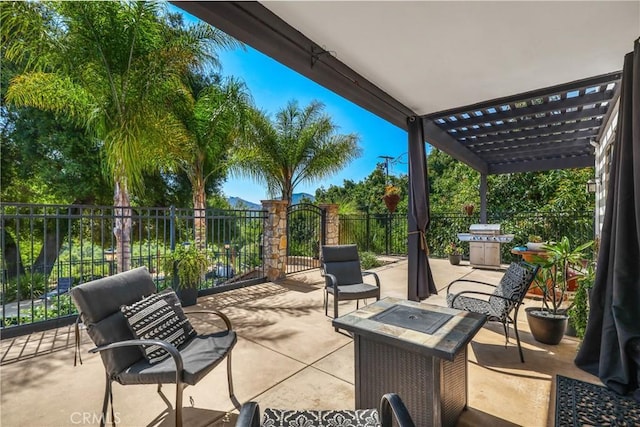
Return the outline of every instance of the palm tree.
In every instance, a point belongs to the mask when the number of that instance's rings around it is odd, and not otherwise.
[[[360,155],[360,149],[357,144],[358,138],[357,134],[336,134],[337,128],[329,116],[323,113],[324,105],[317,101],[313,101],[307,106],[301,109],[296,101],[290,101],[285,108],[278,112],[273,123],[263,112],[254,112],[250,135],[237,147],[233,155],[233,170],[237,175],[245,176],[266,184],[269,194],[273,197],[280,192],[282,200],[286,200],[290,203],[295,187],[303,182],[312,183],[326,178],[339,171]]]
[[[225,34],[205,24],[185,28],[179,15],[162,15],[159,2],[54,2],[50,3],[18,2],[2,5],[2,38],[4,58],[25,65],[25,72],[11,80],[6,99],[18,106],[30,106],[67,116],[93,134],[101,147],[107,171],[114,183],[114,232],[117,249],[118,271],[124,271],[130,268],[130,241],[131,219],[130,190],[141,190],[143,172],[160,166],[158,162],[169,143],[178,145],[187,141],[183,126],[171,112],[170,99],[176,92],[185,91],[183,78],[190,69],[218,64],[214,48],[234,46],[236,42]]]
[[[186,130],[187,141],[176,149],[174,159],[180,169],[185,172],[191,184],[194,215],[195,244],[202,249],[205,243],[206,229],[205,211],[206,205],[206,188],[218,184],[226,177],[228,152],[233,143],[238,140],[243,133],[250,109],[251,99],[246,84],[233,77],[224,79],[217,75],[209,79],[197,75],[192,77],[189,86],[189,97],[194,102],[185,102],[176,114],[183,124]]]

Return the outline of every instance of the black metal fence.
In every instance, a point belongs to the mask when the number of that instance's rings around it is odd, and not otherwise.
[[[113,230],[119,210],[112,207],[45,205],[2,203],[0,207],[0,266],[1,270],[0,321],[4,336],[11,335],[21,328],[73,318],[75,308],[62,287],[67,284],[74,286],[93,279],[114,274],[118,271],[118,255]],[[163,267],[165,257],[175,246],[195,239],[207,249],[210,267],[198,289],[201,295],[266,281],[262,255],[262,237],[267,211],[208,209],[195,215],[193,209],[133,207],[130,212],[130,268],[145,265],[152,274],[159,290],[171,286]],[[502,232],[516,235],[512,243],[502,245],[502,262],[511,261],[510,248],[525,244],[531,234],[541,235],[545,240],[558,240],[566,234],[575,245],[594,239],[594,220],[592,212],[560,212],[556,213],[489,213],[488,221],[502,224]],[[384,254],[405,255],[407,251],[407,214],[358,214],[340,216],[339,240],[341,244],[356,243],[362,251]],[[458,242],[457,233],[468,231],[470,225],[479,222],[478,215],[433,214],[427,238],[431,256],[444,257],[444,246],[451,242],[459,243],[468,255],[468,244]],[[316,260],[316,250],[322,234],[321,215],[315,214],[315,219],[308,224],[304,218],[290,218],[300,245],[289,248],[289,257],[300,256]]]
[[[319,257],[320,245],[325,244],[326,232],[326,211],[318,206],[306,203],[301,203],[287,207],[287,273],[294,273],[308,270],[320,267]]]
[[[562,236],[568,236],[573,244],[577,245],[594,239],[594,212],[513,213],[509,212],[493,212],[488,214],[488,223],[500,223],[502,234],[514,234],[514,239],[511,243],[501,245],[503,263],[513,259],[511,252],[512,247],[525,245],[529,235],[539,235],[548,241],[559,241]],[[339,240],[341,244],[356,243],[361,251],[369,251],[381,254],[407,254],[407,214],[353,214],[355,215],[340,215],[340,233]],[[480,222],[479,216],[454,213],[432,213],[430,227],[426,235],[431,257],[445,257],[444,249],[449,243],[453,242],[462,247],[464,253],[468,256],[468,242],[460,242],[457,237],[458,233],[468,232],[470,225]]]
[[[74,286],[93,279],[114,274],[118,271],[117,249],[113,231],[117,210],[112,207],[43,205],[4,203],[0,207],[1,309],[0,325],[5,329],[63,318],[75,314],[75,309],[68,295],[58,289],[68,282]],[[208,209],[196,219],[192,209],[134,207],[131,211],[130,250],[130,267],[146,266],[152,274],[159,291],[171,285],[163,268],[164,259],[174,246],[199,238],[209,258],[209,269],[198,289],[201,295],[266,281],[262,258],[262,235],[267,212],[251,210],[222,210]]]
[[[373,252],[379,254],[389,254],[403,255],[407,253],[407,218],[406,214],[372,214],[364,213],[362,214],[340,215],[339,224],[339,240],[340,244],[357,244],[360,251]]]

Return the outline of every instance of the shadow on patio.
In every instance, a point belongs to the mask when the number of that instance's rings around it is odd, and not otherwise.
[[[322,288],[323,282],[318,270],[291,276],[280,283],[268,283],[199,299],[199,308],[218,308],[229,316],[240,338],[233,354],[233,371],[236,395],[240,401],[256,400],[263,406],[295,408],[349,408],[354,406],[354,360],[352,340],[344,334],[334,332],[330,318],[324,316]],[[0,424],[10,426],[98,425],[104,389],[104,371],[99,356],[86,353],[93,346],[87,335],[82,333],[83,365],[73,366],[73,326],[1,341],[2,387]],[[459,419],[458,426],[543,426],[552,424],[556,373],[596,383],[598,379],[576,368],[572,362],[579,342],[567,337],[557,346],[549,346],[533,341],[525,317],[521,312],[519,324],[526,363],[520,363],[514,339],[505,350],[501,324],[486,324],[471,342],[469,354],[469,408]],[[185,389],[185,425],[233,425],[235,421],[234,408],[226,393],[226,374],[224,366],[219,366],[196,386]],[[124,387],[114,383],[115,416],[123,426],[170,425],[172,420],[154,386],[145,385]],[[432,269],[440,294],[424,302],[445,306],[444,289],[451,280],[466,276],[479,280],[498,281],[503,272],[471,269],[468,265],[452,266],[446,260],[432,260]],[[377,269],[382,283],[382,297],[406,298],[407,264],[404,259]],[[162,389],[169,401],[174,400],[174,389],[167,384]],[[341,314],[355,308],[355,302],[341,302]],[[193,318],[195,329],[203,330],[209,327],[203,320]],[[525,299],[527,305],[536,304]]]

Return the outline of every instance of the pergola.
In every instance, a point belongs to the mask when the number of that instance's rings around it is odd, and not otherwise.
[[[618,1],[410,2],[323,1],[273,2],[190,2],[176,1],[176,5],[388,121],[408,131],[409,153],[421,158],[410,159],[411,207],[415,208],[425,185],[415,166],[424,165],[424,152],[412,150],[412,144],[428,142],[481,173],[481,220],[486,220],[486,176],[496,174],[594,166],[594,147],[598,142],[619,94],[623,58],[640,33],[640,1]],[[411,271],[419,268],[419,235],[409,235],[409,289],[415,279]],[[416,227],[416,220],[410,212],[410,227]]]

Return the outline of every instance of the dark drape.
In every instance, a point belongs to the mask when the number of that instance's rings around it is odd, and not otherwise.
[[[609,387],[619,393],[624,394],[638,387],[638,367],[634,361],[633,349],[640,338],[640,38],[634,43],[634,52],[625,55],[616,136],[614,141],[610,180],[598,259],[595,284],[590,297],[590,311],[585,337],[575,360],[577,366],[597,376]]]
[[[428,249],[426,241],[426,232],[429,226],[430,219],[429,212],[429,198],[425,144],[421,119],[411,116],[408,121],[409,182],[408,243],[408,299],[414,301],[422,300],[437,292],[430,269],[428,257]]]

